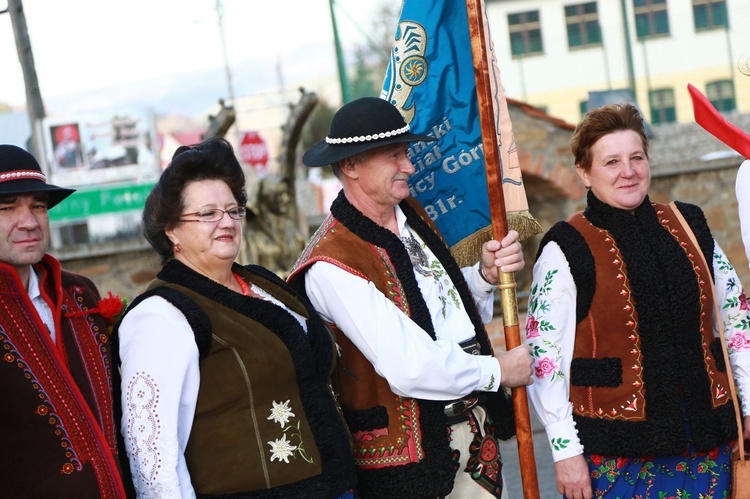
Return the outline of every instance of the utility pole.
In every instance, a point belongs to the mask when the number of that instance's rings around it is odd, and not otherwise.
[[[223,7],[222,0],[217,0],[215,7],[217,15],[217,21],[221,39],[223,56],[227,82],[228,90],[228,97],[231,106],[235,105],[235,99],[231,73],[228,58],[223,21]]]
[[[335,17],[334,6],[334,0],[329,0],[329,3],[336,55],[342,98],[342,104],[348,103],[351,99],[348,79],[346,73],[343,55]]]
[[[21,65],[24,79],[27,105],[31,129],[31,136],[30,151],[41,164],[45,164],[41,135],[41,123],[46,115],[37,76],[23,8],[22,0],[8,0],[7,12],[9,13],[14,34],[19,61]]]

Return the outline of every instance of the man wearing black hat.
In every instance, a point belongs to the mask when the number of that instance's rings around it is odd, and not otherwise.
[[[119,498],[125,495],[118,462],[111,379],[112,364],[106,319],[99,313],[99,293],[90,279],[62,270],[58,260],[46,253],[50,238],[48,211],[75,191],[46,183],[46,178],[34,157],[16,146],[0,144],[0,356],[0,494],[4,497],[32,497]]]
[[[327,139],[311,147],[302,158],[307,166],[331,165],[344,188],[332,205],[330,215],[313,236],[292,271],[289,280],[307,295],[320,314],[333,325],[341,357],[333,379],[354,443],[360,483],[358,491],[363,498],[505,497],[497,439],[513,435],[512,410],[502,386],[510,387],[531,384],[532,360],[527,345],[494,356],[483,323],[492,319],[492,295],[498,280],[497,267],[512,273],[525,266],[515,230],[501,242],[491,240],[483,245],[481,262],[474,266],[460,269],[425,211],[410,195],[407,179],[415,170],[406,154],[409,142],[433,141],[433,137],[412,134],[397,108],[378,98],[362,98],[345,105],[335,114]]]

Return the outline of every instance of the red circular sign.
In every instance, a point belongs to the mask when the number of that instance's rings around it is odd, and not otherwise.
[[[268,151],[265,142],[258,132],[245,132],[240,143],[240,155],[242,160],[257,170],[264,171],[268,165]]]

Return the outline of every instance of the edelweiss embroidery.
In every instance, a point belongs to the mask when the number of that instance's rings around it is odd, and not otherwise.
[[[294,424],[290,424],[285,427],[291,418],[296,417],[289,406],[290,400],[283,402],[273,401],[270,413],[267,419],[279,423],[283,433],[281,437],[272,441],[267,442],[270,447],[271,457],[271,461],[277,460],[289,464],[289,457],[294,457],[295,453],[304,460],[309,463],[314,463],[313,459],[306,454],[302,437],[299,420]],[[292,441],[287,439],[287,434],[292,438],[296,437],[299,441],[297,445],[292,445]]]
[[[290,400],[285,401],[287,402],[282,403],[278,403],[274,400],[272,404],[271,415],[266,419],[279,423],[281,427],[288,423],[290,417],[294,417],[295,415],[289,407]]]
[[[286,463],[289,464],[288,458],[294,454],[294,451],[298,449],[298,447],[293,445],[288,441],[286,439],[286,433],[281,438],[274,441],[269,441],[268,443],[271,447],[272,456],[271,457],[271,461],[277,459]]]

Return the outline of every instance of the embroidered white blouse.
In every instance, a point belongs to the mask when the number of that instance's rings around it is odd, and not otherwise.
[[[572,405],[569,401],[569,374],[574,349],[576,322],[576,299],[577,293],[568,262],[559,246],[553,241],[545,246],[534,267],[526,328],[527,343],[531,346],[534,358],[534,383],[528,387],[528,395],[545,428],[555,462],[583,453],[584,449],[580,443],[572,414]],[[750,397],[750,337],[748,311],[750,307],[736,272],[719,246],[715,243],[713,259],[716,294],[724,325],[723,329],[730,351],[730,360],[741,402],[743,414],[750,414],[747,393]],[[717,325],[714,323],[714,335],[718,337]]]
[[[454,286],[443,267],[417,234],[410,230],[403,212],[396,206],[399,231],[402,237],[414,236],[428,261],[415,269],[415,276],[431,314],[437,340],[432,340],[430,336],[380,292],[373,283],[326,262],[315,262],[305,275],[306,291],[313,305],[325,320],[337,324],[347,336],[373,365],[377,373],[385,378],[395,393],[402,396],[432,400],[450,400],[466,395],[476,390],[497,391],[501,377],[499,362],[491,356],[474,356],[463,351],[458,343],[473,338],[474,329]],[[492,319],[494,287],[482,280],[475,265],[461,269],[485,324]]]
[[[737,200],[742,239],[748,261],[750,263],[750,160],[746,160],[741,164],[736,177],[735,190]]]
[[[199,355],[192,329],[181,311],[158,295],[144,300],[125,316],[119,329],[122,385],[122,402],[123,414],[121,426],[138,498],[159,499],[186,499],[195,497],[184,455],[193,422],[200,382]],[[306,321],[256,285],[251,285],[253,291],[291,313],[306,330]]]

